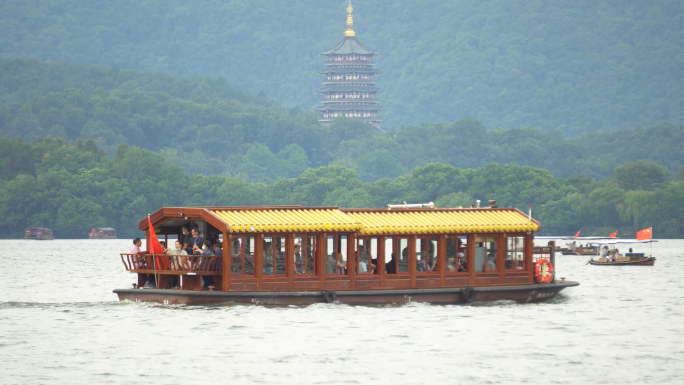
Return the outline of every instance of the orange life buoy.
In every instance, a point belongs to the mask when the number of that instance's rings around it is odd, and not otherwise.
[[[548,258],[541,258],[536,262],[535,267],[535,277],[538,283],[550,283],[553,279],[553,267],[550,262]]]

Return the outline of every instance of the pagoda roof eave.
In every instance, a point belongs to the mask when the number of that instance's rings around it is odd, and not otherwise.
[[[330,49],[320,53],[321,55],[344,54],[376,55],[380,53],[372,50],[365,46],[353,36],[345,36],[338,44]]]
[[[317,71],[318,74],[325,74],[330,73],[341,74],[349,73],[372,74],[381,74],[382,72],[376,69],[368,67],[337,67],[333,68],[329,68],[324,70]]]
[[[385,111],[377,106],[365,105],[355,105],[351,104],[349,105],[342,105],[326,106],[320,107],[315,109],[315,111],[355,111],[353,110],[360,111]]]
[[[378,88],[370,86],[337,86],[333,87],[327,87],[320,89],[316,90],[316,92],[346,92],[350,91],[365,92],[377,92],[381,91]]]

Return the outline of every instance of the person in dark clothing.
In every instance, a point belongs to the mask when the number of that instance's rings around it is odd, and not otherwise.
[[[183,242],[182,249],[186,251],[188,255],[192,255],[193,253],[193,247],[194,243],[193,241],[193,237],[190,231],[190,227],[188,224],[184,225],[183,225],[182,229],[183,235],[184,233],[182,244]]]
[[[396,274],[396,257],[395,253],[392,253],[391,255],[391,259],[386,265],[386,270],[387,274]]]
[[[205,244],[205,241],[201,236],[197,227],[193,227],[192,229],[193,245],[191,246],[194,252],[194,254],[198,254],[197,252],[199,249],[199,254],[202,254],[203,245]],[[209,247],[207,248],[211,253],[211,243],[209,243]]]

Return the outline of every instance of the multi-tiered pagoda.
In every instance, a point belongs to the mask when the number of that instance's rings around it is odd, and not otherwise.
[[[323,88],[316,91],[323,94],[322,102],[323,106],[315,110],[323,112],[319,122],[328,123],[338,117],[344,117],[360,119],[379,128],[382,121],[378,114],[379,110],[377,95],[380,91],[375,86],[374,75],[381,73],[374,68],[373,56],[379,53],[368,48],[358,41],[353,30],[353,21],[351,0],[348,7],[347,26],[343,40],[332,48],[320,54],[328,56],[324,64],[329,68],[317,72],[324,75]]]

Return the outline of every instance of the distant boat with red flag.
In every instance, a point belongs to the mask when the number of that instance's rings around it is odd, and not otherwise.
[[[632,252],[632,248],[629,248],[629,252],[622,254],[616,246],[619,244],[638,244],[658,242],[652,239],[652,228],[650,227],[645,229],[641,230],[636,233],[636,239],[617,240],[613,240],[598,242],[601,247],[596,257],[588,261],[588,264],[594,265],[613,266],[640,265],[638,266],[653,266],[655,262],[656,258],[652,256],[652,249],[650,256],[646,256],[645,253]]]

